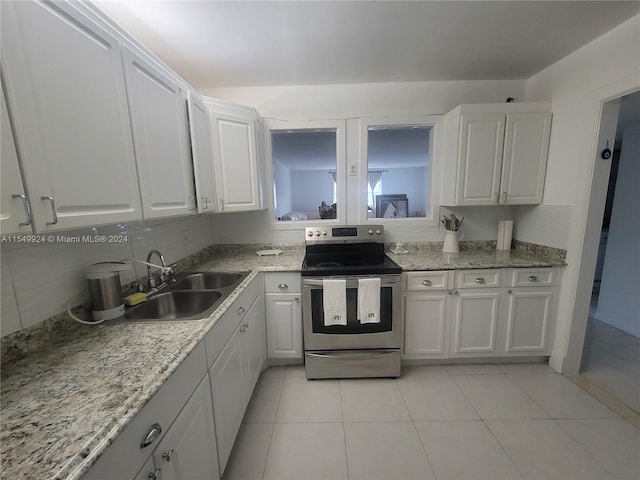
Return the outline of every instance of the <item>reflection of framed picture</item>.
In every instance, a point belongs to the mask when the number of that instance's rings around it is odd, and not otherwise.
[[[385,194],[385,195],[376,195],[376,218],[404,218],[408,217],[408,200],[406,194]]]

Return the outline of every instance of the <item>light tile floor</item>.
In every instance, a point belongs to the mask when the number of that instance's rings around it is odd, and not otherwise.
[[[640,476],[640,430],[618,416],[568,379],[542,364],[505,365],[406,366],[399,379],[305,380],[303,367],[273,367],[264,371],[254,393],[228,464],[223,480],[252,479],[291,480],[324,479],[399,480],[422,479],[472,480],[551,479],[613,479],[638,480]]]

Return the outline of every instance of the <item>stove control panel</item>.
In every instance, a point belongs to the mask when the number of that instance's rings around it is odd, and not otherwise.
[[[325,228],[315,227],[309,227],[305,228],[305,238],[307,244],[332,243],[384,243],[384,227],[381,225],[360,225],[356,226],[342,226]]]

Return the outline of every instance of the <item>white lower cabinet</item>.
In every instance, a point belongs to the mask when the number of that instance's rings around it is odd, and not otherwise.
[[[407,272],[406,277],[406,288],[407,292],[404,296],[404,302],[403,306],[405,322],[404,329],[404,358],[447,358],[449,351],[449,321],[451,302],[451,294],[452,272]]]
[[[236,313],[240,312],[240,320],[231,336],[209,370],[216,431],[219,471],[223,473],[231,452],[247,406],[256,383],[266,361],[265,320],[264,299],[260,293],[248,309],[241,306],[237,308]],[[231,308],[235,310],[235,304]]]
[[[427,359],[526,356],[550,355],[550,337],[554,322],[558,268],[516,268],[511,269],[465,270],[446,272],[409,272],[405,274],[404,313],[404,342],[403,359]]]
[[[266,273],[265,278],[265,291],[267,338],[267,356],[271,359],[297,359],[302,360],[303,354],[301,277],[299,273]]]
[[[161,480],[219,480],[215,432],[209,378],[205,375],[198,387],[160,443],[155,449],[151,458],[152,462],[147,462],[137,477],[146,480],[154,479]]]
[[[451,329],[451,357],[466,356],[495,356],[497,352],[497,334],[499,322],[499,304],[501,292],[499,288],[482,289],[478,288],[459,289],[453,291],[454,301]]]

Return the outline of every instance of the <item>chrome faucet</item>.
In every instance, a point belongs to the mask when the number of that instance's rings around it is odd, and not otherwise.
[[[151,267],[150,263],[151,257],[155,254],[159,257],[161,264],[162,268],[161,275],[161,286],[164,281],[164,269],[167,268],[164,256],[157,250],[153,249],[147,254],[146,261],[147,265],[148,287],[149,291],[155,291],[157,286],[156,282],[151,273]]]

